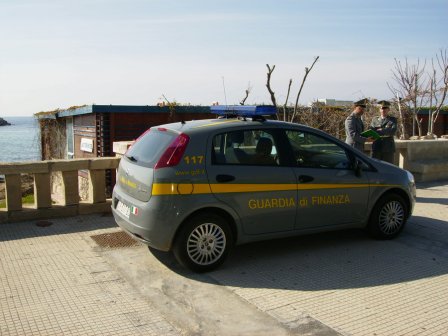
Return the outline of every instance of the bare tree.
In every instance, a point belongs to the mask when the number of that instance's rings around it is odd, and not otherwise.
[[[283,120],[293,122],[298,115],[299,109],[298,102],[305,83],[308,76],[315,64],[319,58],[319,56],[317,56],[310,67],[305,67],[305,74],[302,80],[302,82],[298,93],[296,99],[293,112],[292,114],[287,113],[288,108],[287,107],[291,87],[292,83],[292,79],[290,79],[288,87],[288,91],[284,106],[283,107]],[[277,107],[277,102],[275,96],[275,92],[272,90],[270,82],[272,73],[275,69],[275,65],[271,67],[268,63],[266,65],[268,69],[267,76],[267,82],[266,86],[270,94],[273,105]],[[279,115],[277,112],[277,118]]]
[[[428,128],[428,135],[433,135],[433,131],[434,125],[437,119],[441,109],[447,97],[448,85],[448,64],[447,49],[443,50],[440,50],[439,54],[436,55],[437,65],[436,67],[433,58],[431,62],[432,66],[432,72],[429,76],[429,94],[430,98]],[[438,71],[441,73],[438,76]]]
[[[306,80],[309,74],[313,68],[316,62],[318,61],[319,57],[318,55],[314,60],[310,68],[306,67],[305,68],[305,74],[302,80],[302,82],[298,93],[296,98],[296,102],[295,102],[293,114],[290,120],[291,121],[295,119],[297,115],[298,109],[298,104],[300,96],[304,86]]]
[[[266,86],[268,91],[270,94],[271,100],[274,106],[277,108],[277,104],[275,96],[275,92],[272,91],[270,82],[272,73],[275,69],[275,65],[272,66],[272,69],[269,64],[266,64],[267,68],[268,68],[267,77],[267,82]],[[278,118],[278,115],[277,116]]]
[[[283,120],[286,121],[287,119],[287,106],[289,98],[292,82],[294,80],[290,79],[289,82],[287,94],[284,105],[283,106]]]
[[[407,129],[405,121],[406,119],[406,117],[403,111],[402,106],[402,98],[398,95],[400,94],[396,93],[396,99],[397,107],[399,114],[400,118],[399,119],[399,132],[401,135],[400,139],[409,139],[409,133],[407,133]]]
[[[246,101],[252,89],[251,85],[250,87],[250,83],[249,81],[247,89],[245,91],[245,97],[240,101],[240,105],[245,105],[245,101]]]
[[[420,63],[420,59],[417,60],[417,64],[411,65],[408,62],[407,57],[404,64],[399,60],[395,59],[395,64],[392,70],[392,77],[395,85],[387,83],[389,89],[393,92],[394,96],[399,95],[402,99],[402,103],[405,103],[411,113],[413,120],[413,127],[412,134],[415,135],[415,125],[417,125],[419,136],[422,136],[422,129],[421,122],[418,118],[418,113],[423,105],[427,90],[424,76],[424,72],[426,65],[426,61],[422,66]],[[403,126],[402,134],[408,134],[405,122]]]

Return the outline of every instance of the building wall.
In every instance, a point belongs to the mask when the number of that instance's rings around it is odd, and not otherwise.
[[[184,113],[180,114],[160,113],[112,113],[110,116],[110,129],[111,143],[118,141],[128,141],[136,139],[148,129],[153,126],[184,120],[203,119],[209,119],[214,117],[214,115],[207,113]]]
[[[183,120],[202,119],[211,118],[215,115],[208,113],[185,112],[179,113],[169,113],[166,108],[164,112],[128,112],[125,107],[122,113],[116,110],[112,112],[101,112],[78,115],[73,116],[74,148],[74,158],[85,158],[115,156],[112,150],[113,146],[113,142],[135,140],[150,127]],[[106,194],[110,196],[116,178],[115,174],[115,170],[106,170]],[[86,151],[86,149],[81,147],[82,141],[87,142],[91,142],[92,147],[92,151]],[[81,186],[85,181],[85,172],[81,171],[79,173]]]
[[[440,113],[433,127],[433,133],[439,137],[443,135],[447,135],[448,133],[448,114],[446,113],[444,114]],[[419,115],[419,120],[421,120],[422,126],[422,135],[426,135],[428,132],[428,118],[429,118],[427,114],[423,114],[425,115]],[[418,129],[416,125],[415,133],[418,134]]]
[[[329,99],[325,98],[323,99],[318,99],[316,102],[325,104],[327,106],[351,106],[353,105],[353,101],[339,100],[333,99]]]
[[[86,114],[86,115],[73,116],[73,124],[74,146],[74,158],[90,158],[97,157],[97,144],[98,140],[96,134],[96,114]],[[92,151],[88,150],[88,145],[91,140],[92,144]],[[82,141],[84,146],[85,147],[81,148]]]

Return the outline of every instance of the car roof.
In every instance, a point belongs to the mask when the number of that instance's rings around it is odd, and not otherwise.
[[[237,117],[231,118],[224,118],[184,121],[157,126],[157,128],[166,128],[178,132],[191,134],[196,133],[207,133],[222,129],[239,129],[243,127],[249,127],[254,126],[259,127],[282,128],[290,128],[299,126],[303,128],[313,129],[304,125],[298,124],[275,120],[265,120]]]

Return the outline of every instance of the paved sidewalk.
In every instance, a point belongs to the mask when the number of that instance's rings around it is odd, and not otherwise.
[[[343,232],[284,240],[240,247],[223,269],[213,273],[213,277],[243,298],[282,322],[293,327],[305,316],[310,316],[344,335],[391,335],[448,335],[448,184],[426,183],[418,185],[417,202],[414,214],[401,236],[393,241],[373,241],[358,231],[350,233]]]
[[[0,225],[0,336],[10,335],[177,335],[175,328],[163,318],[151,304],[140,296],[102,257],[90,236],[116,230],[112,217],[103,217],[95,215],[52,220],[53,225],[46,227],[39,227],[33,222],[28,222]],[[43,225],[51,223],[38,222]]]
[[[91,237],[120,232],[110,216],[94,215],[52,220],[50,226],[37,226],[35,221],[0,225],[0,335],[211,335],[271,335],[275,334],[379,336],[412,335],[448,335],[448,183],[444,183],[425,183],[418,186],[418,202],[413,215],[401,237],[391,241],[373,241],[357,230],[278,240],[237,247],[223,267],[207,275],[196,275],[178,268],[169,255],[153,257],[143,245],[109,249],[99,246]],[[189,315],[194,315],[194,323],[188,321]],[[233,324],[236,329],[224,329]],[[211,324],[202,327],[201,322]]]

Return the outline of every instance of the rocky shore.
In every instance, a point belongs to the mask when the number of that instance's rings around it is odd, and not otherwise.
[[[0,116],[0,126],[6,126],[11,125],[11,124],[2,118]]]

